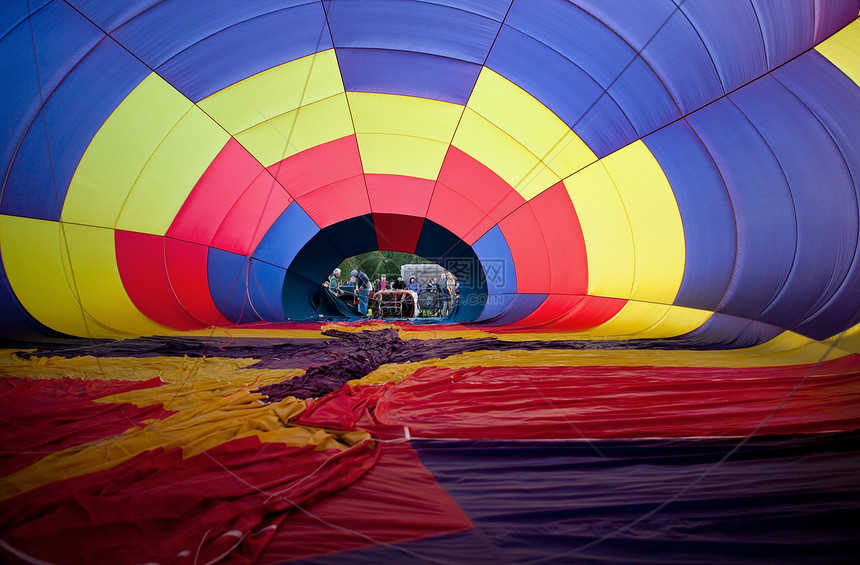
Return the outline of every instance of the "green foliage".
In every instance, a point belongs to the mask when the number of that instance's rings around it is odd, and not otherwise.
[[[351,257],[344,260],[339,267],[347,278],[352,269],[363,270],[372,281],[384,273],[389,280],[395,279],[400,274],[401,266],[405,264],[432,264],[433,262],[414,254],[394,251],[385,251],[377,250]]]

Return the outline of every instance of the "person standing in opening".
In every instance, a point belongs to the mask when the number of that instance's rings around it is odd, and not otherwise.
[[[364,271],[354,270],[350,273],[356,277],[356,288],[358,292],[358,297],[359,301],[358,306],[359,313],[363,316],[368,316],[368,307],[369,295],[371,287],[371,283]]]
[[[424,306],[431,316],[439,316],[441,308],[440,293],[440,289],[435,278],[431,277],[426,285],[424,289],[425,295],[425,302]]]
[[[380,291],[388,289],[388,284],[386,279],[386,275],[383,274],[378,282],[375,286],[375,291]]]
[[[392,283],[391,288],[395,290],[404,290],[408,287],[407,286],[405,282],[402,277],[403,276],[398,276],[396,280]]]
[[[450,304],[451,288],[448,283],[449,283],[448,275],[447,273],[443,273],[441,282],[440,287],[442,303],[441,306],[441,314],[444,318],[450,314],[449,308]]]
[[[420,290],[420,288],[414,276],[411,276],[407,288],[417,294]]]
[[[453,274],[449,273],[448,276],[447,286],[449,287],[449,298],[450,302],[449,307],[449,314],[452,314],[455,308],[458,301],[459,295],[459,284],[456,278]]]
[[[335,268],[328,280],[328,289],[336,295],[342,294],[343,292],[340,288],[340,279],[341,269]]]

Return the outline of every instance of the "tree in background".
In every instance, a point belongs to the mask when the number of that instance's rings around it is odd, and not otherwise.
[[[427,264],[433,262],[414,254],[392,251],[377,250],[354,256],[346,259],[338,266],[343,273],[349,273],[354,269],[362,269],[372,281],[384,274],[393,281],[400,273],[403,264]]]

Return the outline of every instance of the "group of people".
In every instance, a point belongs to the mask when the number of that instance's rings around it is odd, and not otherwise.
[[[423,290],[422,308],[429,311],[431,315],[446,317],[453,313],[455,307],[458,301],[460,289],[456,277],[450,273],[443,273],[442,277],[443,282],[440,284],[435,277],[431,277]]]
[[[374,291],[389,290],[414,290],[410,285],[414,285],[417,289],[417,283],[415,283],[415,277],[411,277],[409,285],[403,280],[403,276],[397,276],[396,281],[387,281],[386,275],[381,275],[381,278],[374,281]]]
[[[322,285],[339,297],[353,296],[360,314],[364,317],[368,316],[370,293],[388,290],[409,290],[425,297],[421,305],[421,309],[426,311],[431,315],[448,317],[453,312],[459,297],[459,285],[455,276],[449,272],[442,275],[443,282],[439,283],[435,277],[431,277],[423,289],[419,287],[416,277],[412,276],[407,284],[400,275],[393,281],[388,281],[385,274],[372,283],[366,273],[360,270],[353,269],[347,282],[341,284],[340,278],[342,272],[340,268],[335,268],[330,276]]]
[[[359,313],[363,316],[368,316],[368,306],[370,293],[372,286],[368,277],[363,271],[355,270],[351,271],[349,280],[343,284],[340,283],[340,277],[342,272],[340,268],[335,268],[331,275],[322,285],[338,297],[347,296],[354,297],[357,303]]]

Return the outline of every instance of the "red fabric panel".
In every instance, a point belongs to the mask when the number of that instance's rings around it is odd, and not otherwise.
[[[208,257],[209,247],[165,237],[165,255],[168,275],[173,292],[184,310],[207,326],[216,325],[231,326],[232,322],[221,315],[213,300],[209,291],[208,278]]]
[[[588,285],[587,259],[584,238],[578,218],[564,184],[560,182],[530,200],[529,204],[539,221],[549,258],[550,268],[550,294],[572,294],[583,295],[587,293]]]
[[[577,331],[586,330],[597,326],[613,318],[627,303],[627,299],[621,299],[591,296],[584,296],[569,312],[554,320],[541,326],[542,330],[565,331]]]
[[[446,228],[470,246],[495,225],[495,221],[486,215],[477,204],[443,183],[438,182],[434,191],[427,214],[427,218]]]
[[[437,181],[466,196],[486,214],[496,222],[501,220],[520,206],[525,202],[522,196],[500,177],[486,166],[452,145],[449,149],[440,171]]]
[[[531,207],[531,203],[526,203],[500,222],[499,226],[508,244],[513,259],[516,275],[517,293],[549,293],[551,284],[551,274],[549,257],[541,226],[541,222],[536,216]]]
[[[583,300],[584,296],[556,295],[549,295],[539,307],[533,312],[519,321],[502,326],[502,330],[509,329],[514,329],[521,330],[525,328],[531,328],[540,327],[546,324],[552,323],[560,318],[565,317]]]
[[[434,188],[434,182],[430,180],[405,176],[378,174],[366,174],[365,179],[371,208],[374,213],[398,214],[402,215],[424,217],[429,201]]]
[[[745,436],[757,430],[757,435],[846,431],[860,428],[860,356],[855,355],[819,365],[764,368],[565,367],[475,367],[453,370],[433,367],[421,369],[402,382],[352,391],[345,389],[310,404],[301,421],[307,425],[322,425],[335,417],[340,425],[351,419],[358,428],[389,435],[407,425],[413,438],[549,439],[687,437],[695,436],[726,437]],[[347,401],[352,409],[347,413],[343,407]],[[793,391],[809,375],[801,388]]]
[[[249,185],[257,178],[263,169],[262,165],[254,158],[238,142],[231,138],[205,171],[184,203],[167,232],[166,236],[174,238],[209,245],[227,213]]]
[[[381,214],[373,213],[373,220],[377,235],[379,250],[388,250],[414,254],[423,226],[424,218],[411,216],[388,214]]]
[[[0,528],[5,542],[30,556],[54,563],[100,564],[163,563],[213,563],[229,552],[230,563],[253,563],[296,505],[304,507],[334,493],[361,477],[374,464],[379,450],[366,442],[345,451],[315,451],[313,447],[296,448],[276,443],[260,443],[255,435],[223,444],[203,453],[184,458],[180,449],[149,451],[112,469],[51,483],[0,503]]]
[[[164,410],[161,404],[141,407],[128,403],[95,403],[95,399],[134,390],[157,387],[164,383],[157,378],[141,381],[62,379],[39,379],[0,377],[0,445],[5,446],[0,453],[0,476],[5,476],[34,463],[50,453],[108,437],[140,425],[145,420],[163,418],[173,413]]]
[[[323,228],[344,220],[370,213],[370,205],[363,175],[360,175],[323,186],[296,198],[300,206],[319,227]]]
[[[194,318],[184,310],[174,294],[166,271],[165,256],[165,238],[161,236],[119,230],[115,230],[115,243],[118,268],[125,290],[137,309],[147,317],[157,323],[174,329],[189,330],[204,328],[205,324]]]
[[[535,312],[515,323],[489,328],[485,331],[501,333],[520,331],[525,328],[558,331],[581,331],[593,328],[611,319],[626,305],[627,300],[613,298],[590,296],[550,295]]]
[[[290,519],[287,527],[280,528],[260,556],[259,563],[265,565],[331,553],[352,550],[381,543],[394,543],[463,531],[473,527],[471,521],[425,468],[408,444],[381,444],[379,458],[373,468],[359,480],[333,496],[310,505],[307,509],[314,517],[296,513]]]
[[[258,176],[238,199],[225,218],[212,240],[211,246],[241,255],[250,256],[267,231],[292,201],[290,197],[271,175],[268,171],[262,171]]]
[[[325,143],[303,151],[269,167],[270,171],[286,190],[296,199],[321,187],[363,174],[358,146],[354,135],[351,135]]]

